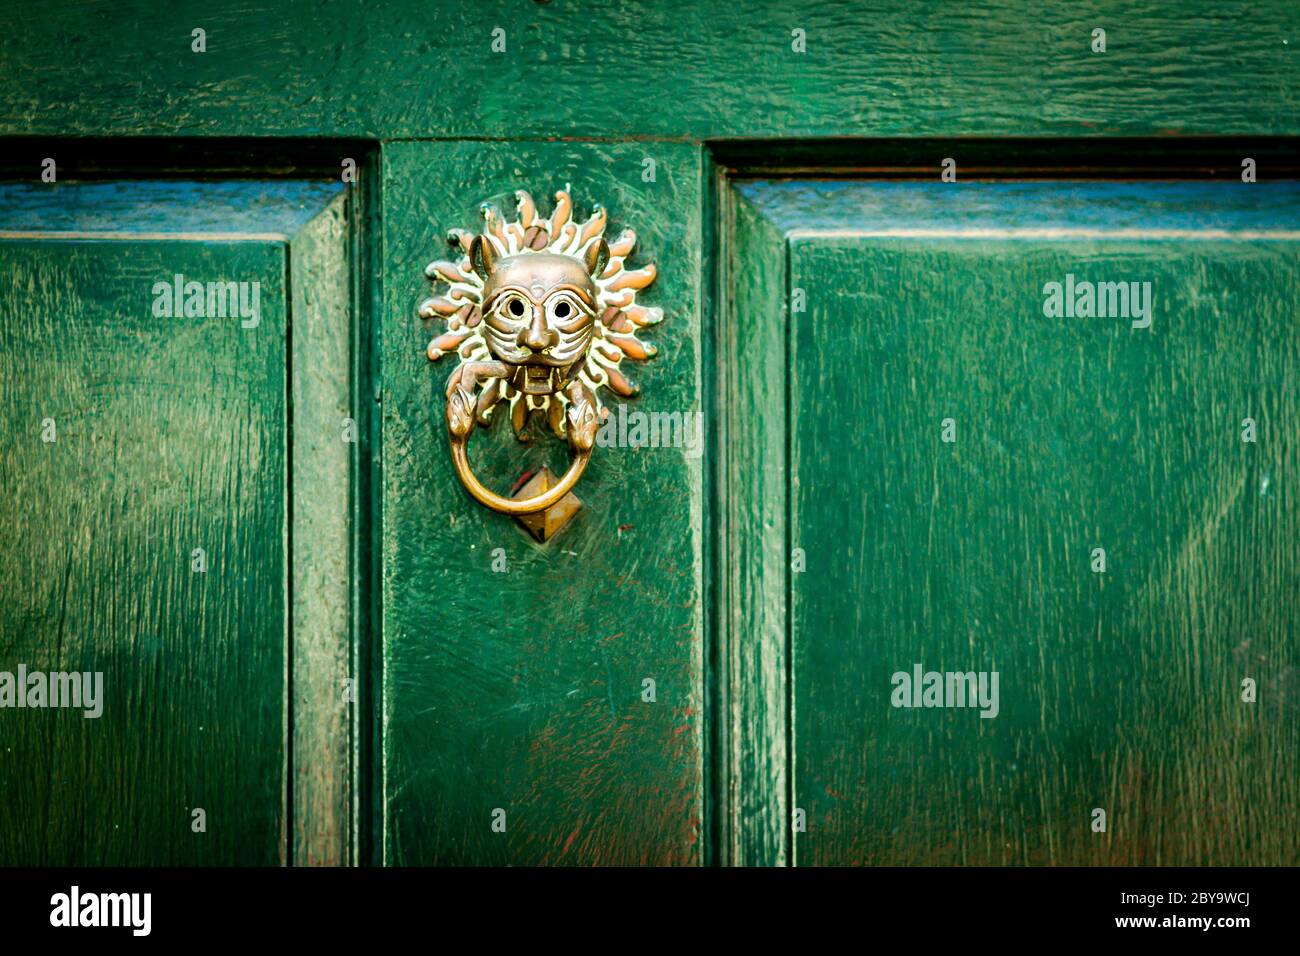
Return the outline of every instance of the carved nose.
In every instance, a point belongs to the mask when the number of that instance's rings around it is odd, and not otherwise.
[[[542,352],[553,347],[558,343],[559,337],[557,332],[546,325],[543,311],[535,308],[533,318],[527,329],[521,331],[516,341],[519,345],[536,353]]]

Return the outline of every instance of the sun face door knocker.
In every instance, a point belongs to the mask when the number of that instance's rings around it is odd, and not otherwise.
[[[453,229],[448,242],[464,256],[456,261],[435,261],[425,270],[431,281],[448,285],[446,293],[423,302],[419,311],[422,318],[444,317],[448,328],[427,347],[431,361],[454,351],[461,359],[446,384],[446,418],[453,463],[459,479],[474,498],[491,509],[517,517],[542,541],[558,529],[546,513],[569,499],[559,524],[577,510],[569,494],[588,464],[600,424],[608,414],[599,397],[602,387],[629,398],[638,391],[619,368],[625,358],[643,360],[655,354],[654,348],[637,340],[638,329],[662,320],[663,310],[636,304],[636,292],[655,281],[654,265],[633,271],[625,266],[637,239],[629,228],[612,243],[605,240],[606,212],[598,206],[584,223],[573,221],[569,192],[560,190],[550,219],[539,218],[531,196],[518,190],[518,219],[505,222],[495,206],[483,204],[484,230],[481,235]],[[541,416],[555,436],[567,441],[571,454],[569,469],[558,481],[545,469],[515,497],[504,497],[483,485],[470,469],[466,446],[476,426],[489,427],[501,402],[507,402],[514,431],[521,441],[529,441],[529,419]]]

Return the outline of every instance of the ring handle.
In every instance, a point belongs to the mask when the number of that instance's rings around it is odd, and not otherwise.
[[[455,474],[472,498],[493,511],[516,517],[537,540],[546,541],[582,507],[571,491],[584,472],[610,409],[600,399],[602,388],[625,398],[637,395],[638,387],[627,377],[624,359],[641,362],[656,354],[656,348],[637,337],[643,328],[664,319],[664,309],[637,303],[637,294],[655,281],[658,271],[653,263],[631,269],[637,234],[629,228],[607,238],[608,212],[593,203],[590,218],[581,221],[567,188],[556,192],[552,215],[541,214],[529,193],[517,189],[518,216],[509,220],[492,202],[479,205],[485,221],[481,232],[454,228],[447,235],[452,257],[431,262],[424,270],[436,293],[417,307],[421,318],[444,320],[446,329],[425,348],[431,362],[455,355],[459,362],[445,383],[447,425]],[[474,474],[468,459],[469,436],[477,426],[489,427],[505,405],[516,437],[527,441],[530,422],[542,417],[550,433],[569,444],[572,457],[565,473],[552,488],[550,470],[536,474],[515,500],[490,491]]]
[[[515,516],[532,514],[546,510],[557,503],[568,494],[582,475],[590,459],[591,449],[574,449],[574,456],[567,471],[558,483],[543,493],[527,499],[515,499],[502,497],[484,486],[473,473],[468,461],[467,450],[468,440],[472,430],[463,435],[452,434],[450,438],[452,457],[456,474],[464,486],[476,500],[495,511]]]

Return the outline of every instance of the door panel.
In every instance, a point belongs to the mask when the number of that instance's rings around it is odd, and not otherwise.
[[[790,576],[789,663],[792,810],[806,813],[806,832],[795,823],[794,860],[809,864],[1295,864],[1300,848],[1288,816],[1297,799],[1296,637],[1300,606],[1299,515],[1286,478],[1300,463],[1292,440],[1300,343],[1293,311],[1300,283],[1294,187],[1045,184],[742,186],[740,191],[784,241],[792,310],[789,314],[789,541],[798,558]],[[1150,282],[1152,318],[1045,316],[1047,282]],[[997,707],[960,707],[965,680],[933,708],[910,686],[915,671],[998,674]],[[1241,699],[1247,677],[1258,685],[1258,701]]]
[[[0,863],[72,865],[284,864],[291,844],[299,857],[334,857],[350,826],[328,814],[346,782],[347,725],[337,678],[320,674],[332,648],[348,649],[346,609],[340,633],[332,602],[348,595],[347,451],[331,479],[314,476],[343,444],[338,429],[347,408],[347,281],[339,283],[341,209],[337,187],[253,184],[118,183],[0,190],[0,421],[0,483],[8,490],[0,511],[0,673],[85,674],[93,700],[56,708],[51,681],[41,707],[17,707],[13,695],[0,710]],[[342,370],[341,389],[300,379],[292,389],[301,427],[294,455],[289,448],[290,311],[303,333],[321,337],[310,357],[326,378]],[[300,615],[309,637],[293,631],[289,596],[310,586],[315,610]],[[295,487],[318,502],[307,516],[290,507],[291,457]],[[323,702],[296,708],[302,726],[289,746],[290,695]],[[291,527],[305,554],[295,565],[289,552]],[[40,679],[17,692],[38,703]],[[288,285],[292,269],[309,292]],[[298,833],[289,842],[290,801]],[[334,744],[342,725],[343,756]]]
[[[281,859],[285,749],[283,745],[284,639],[284,249],[278,244],[5,242],[6,294],[0,324],[5,360],[3,485],[12,491],[4,515],[4,670],[100,672],[103,676],[102,717],[87,719],[81,710],[0,710],[7,750],[0,859],[28,863],[274,863]],[[153,282],[178,274],[261,283],[262,314],[258,328],[245,330],[237,318],[156,319],[151,310]],[[206,811],[206,834],[191,830],[194,808]]]
[[[425,348],[442,327],[417,318],[418,305],[431,293],[424,266],[448,255],[447,230],[480,228],[479,203],[491,200],[513,218],[515,189],[527,189],[548,216],[554,192],[570,183],[578,222],[598,203],[609,211],[611,235],[631,227],[639,236],[635,264],[655,263],[659,275],[643,297],[667,315],[650,333],[659,355],[636,371],[644,388],[639,399],[606,398],[614,412],[700,412],[700,330],[701,156],[699,148],[677,144],[623,145],[444,143],[396,145],[384,151],[385,303],[383,330],[384,861],[393,864],[688,864],[702,861],[703,759],[702,465],[698,447],[598,447],[576,491],[585,508],[557,537],[538,545],[510,518],[487,510],[471,499],[452,472],[444,417],[444,392],[454,356],[431,364]],[[502,425],[476,431],[469,453],[476,472],[495,488],[506,490],[526,471],[547,463],[558,475],[567,466],[565,445],[543,433],[528,447]]]

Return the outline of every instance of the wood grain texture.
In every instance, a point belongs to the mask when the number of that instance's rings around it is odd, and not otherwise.
[[[285,551],[285,253],[279,243],[89,242],[6,242],[0,250],[0,482],[7,492],[0,504],[0,669],[103,672],[103,715],[89,720],[78,710],[0,709],[0,862],[12,864],[277,864],[285,859],[286,556]],[[195,279],[261,282],[261,321],[255,329],[242,328],[239,318],[154,318],[152,285],[179,272]],[[192,809],[206,810],[207,832],[191,832]],[[193,549],[206,550],[207,572],[192,571]],[[57,441],[42,442],[42,420],[55,420]]]
[[[358,136],[380,138],[561,136],[691,138],[846,136],[1031,136],[1298,133],[1300,7],[1288,0],[1234,6],[1182,0],[1054,0],[1029,6],[1019,0],[983,0],[957,5],[762,0],[742,5],[594,0],[541,4],[501,0],[473,3],[234,2],[172,3],[55,0],[37,5],[4,3],[0,58],[7,95],[0,104],[0,135]],[[1107,30],[1107,53],[1090,52],[1091,33],[1097,26]],[[207,30],[207,53],[191,53],[192,29]],[[505,51],[492,52],[493,29],[505,30]],[[791,50],[796,28],[806,35],[806,53]]]
[[[382,550],[381,533],[382,495],[381,386],[379,337],[384,307],[382,288],[383,259],[380,151],[376,151],[362,167],[358,181],[350,186],[351,248],[353,267],[352,328],[352,402],[359,428],[354,457],[352,579],[353,672],[358,680],[359,695],[352,722],[354,739],[353,782],[353,860],[359,865],[380,865],[383,837],[379,824],[382,801],[382,610]]]
[[[717,796],[723,802],[722,861],[734,865],[786,865],[789,847],[787,658],[789,569],[792,543],[788,533],[788,365],[787,263],[783,236],[767,217],[723,182],[721,186],[723,266],[728,288],[723,298],[717,352],[717,408],[721,422],[717,456],[718,636],[724,693],[717,719],[725,724],[723,771],[726,785]]]
[[[35,232],[45,236],[75,234],[151,235],[161,233],[179,238],[241,237],[251,242],[288,241],[313,219],[342,189],[340,183],[275,180],[213,181],[148,181],[114,180],[53,183],[19,182],[0,183],[0,228],[5,234]]]
[[[940,185],[830,187],[796,184],[748,189],[747,199],[774,212],[786,231],[791,285],[808,291],[808,313],[793,320],[791,403],[792,535],[808,549],[808,573],[792,576],[794,804],[808,812],[808,832],[795,835],[799,864],[1296,864],[1300,850],[1292,818],[1298,802],[1297,651],[1300,518],[1286,476],[1300,466],[1291,434],[1300,346],[1292,314],[1300,284],[1300,247],[1293,238],[1240,238],[1253,229],[1286,237],[1300,197],[1295,186],[966,186],[960,196]],[[1082,279],[1151,281],[1156,299],[1152,329],[1136,330],[1124,319],[1044,317],[1042,287],[1072,272]],[[891,675],[919,663],[926,669],[1000,672],[1000,715],[982,720],[974,709],[893,709]],[[872,208],[910,211],[892,226],[944,226],[965,237],[871,235]],[[1129,216],[1150,234],[1070,235]],[[1017,235],[1041,207],[1056,236]],[[1241,441],[1241,420],[1258,421],[1259,443]],[[1242,703],[1241,681],[1257,680],[1259,702]],[[1108,551],[1105,574],[1090,570],[1094,547]],[[1107,833],[1089,829],[1097,806],[1108,811]],[[940,442],[942,419],[956,420],[956,443]],[[819,191],[841,190],[818,207]]]
[[[341,865],[353,862],[353,708],[361,701],[353,660],[352,597],[353,463],[359,429],[353,416],[351,389],[352,338],[351,333],[352,264],[349,244],[348,197],[341,194],[294,236],[288,248],[291,294],[292,406],[293,438],[290,507],[292,560],[293,810],[295,863],[306,865]]]
[[[576,492],[585,504],[582,513],[547,545],[538,545],[510,519],[475,504],[454,476],[448,450],[443,395],[453,362],[430,363],[424,352],[434,330],[416,314],[430,287],[423,268],[446,253],[446,230],[479,226],[478,203],[487,200],[513,211],[513,190],[526,187],[548,213],[554,191],[568,184],[583,219],[594,202],[607,208],[615,232],[630,226],[640,237],[635,262],[655,262],[660,276],[642,298],[667,314],[651,334],[660,354],[637,371],[645,389],[628,410],[699,412],[701,370],[700,287],[702,158],[698,148],[680,144],[628,145],[442,143],[389,145],[383,159],[385,295],[381,334],[383,369],[383,862],[390,864],[695,864],[703,858],[703,462],[682,448],[598,448]],[[476,434],[470,452],[477,474],[505,490],[525,471],[547,463],[557,472],[567,463],[564,444],[544,436],[531,448],[499,426]],[[646,156],[657,160],[655,182],[641,180]],[[656,702],[641,699],[645,678],[656,681]],[[505,810],[506,832],[493,832],[493,811]],[[507,571],[493,573],[494,554],[505,559]]]
[[[103,667],[108,690],[104,717],[85,721],[79,713],[0,710],[6,752],[53,762],[49,775],[24,784],[21,757],[5,764],[9,814],[0,818],[0,860],[11,863],[337,863],[350,861],[355,843],[352,716],[342,702],[342,678],[352,673],[352,457],[341,430],[352,401],[351,241],[347,202],[337,182],[119,182],[0,186],[0,234],[47,237],[3,242],[6,435],[4,475],[46,502],[28,509],[20,498],[2,514],[10,541],[3,568],[22,567],[19,588],[0,609],[0,670]],[[242,328],[238,316],[155,318],[153,284],[180,273],[190,280],[259,282],[260,324]],[[208,833],[193,833],[189,809],[207,810]],[[39,441],[44,417],[55,418],[57,442]],[[195,545],[208,552],[205,574],[190,569]],[[94,242],[49,238],[96,235]]]

